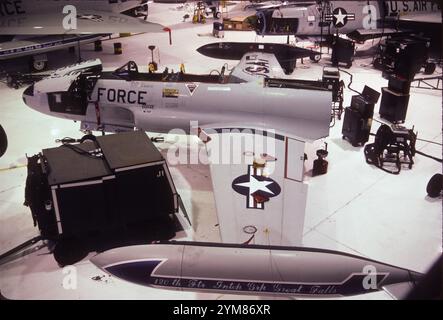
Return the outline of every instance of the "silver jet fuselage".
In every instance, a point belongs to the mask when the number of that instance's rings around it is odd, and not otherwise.
[[[369,30],[377,28],[386,28],[385,19],[403,16],[411,16],[414,20],[427,15],[434,14],[438,14],[441,9],[441,5],[436,1],[317,1],[299,3],[295,2],[267,9],[258,10],[256,16],[256,21],[254,26],[257,33],[261,35],[282,35],[309,36],[332,35],[336,33],[347,34],[360,29],[365,29]]]
[[[37,111],[53,116],[82,122],[82,128],[86,130],[123,131],[136,128],[148,131],[165,132],[175,129],[190,131],[190,121],[198,121],[198,128],[234,128],[271,129],[279,133],[309,140],[314,140],[327,136],[329,132],[331,101],[331,93],[322,82],[261,78],[254,77],[250,82],[236,78],[233,73],[228,77],[215,75],[161,74],[138,73],[119,70],[112,72],[96,72],[90,75],[83,69],[56,74],[37,83],[25,91],[23,96],[26,104]],[[264,68],[260,69],[243,68],[242,72],[265,72]]]

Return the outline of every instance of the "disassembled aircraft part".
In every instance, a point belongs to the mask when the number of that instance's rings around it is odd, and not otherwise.
[[[348,296],[378,291],[384,287],[401,283],[414,283],[423,276],[418,273],[358,256],[330,250],[301,247],[225,244],[190,242],[172,242],[117,248],[99,254],[91,259],[96,266],[116,277],[136,284],[158,288],[211,292],[271,295],[300,296],[321,296],[325,297]],[[245,226],[244,231],[254,236],[256,230],[255,226]]]
[[[274,55],[261,52],[253,52],[245,55],[237,66],[221,80],[219,75],[201,75],[185,73],[140,73],[135,63],[131,62],[114,71],[103,71],[99,60],[86,62],[60,70],[25,90],[23,96],[25,103],[33,109],[49,115],[82,122],[82,129],[108,131],[114,129],[132,131],[137,129],[160,133],[179,128],[185,132],[193,133],[193,129],[200,128],[197,133],[203,141],[210,157],[210,167],[216,201],[218,219],[223,241],[244,242],[244,234],[239,232],[245,224],[255,225],[269,232],[256,234],[254,242],[265,244],[299,244],[307,193],[307,185],[303,183],[303,165],[304,143],[328,136],[331,108],[331,93],[322,81],[298,80],[279,78],[283,73]],[[218,143],[232,134],[247,141],[255,136],[266,141],[266,146],[275,144],[275,148],[256,148],[256,144],[250,145],[241,143],[240,149],[231,154],[240,155],[245,151],[251,151],[258,155],[266,151],[279,160],[273,161],[265,168],[254,169],[251,157],[247,162],[235,163],[218,158]],[[232,216],[244,214],[246,218],[240,225],[232,227]],[[280,196],[285,189],[291,196]],[[226,188],[226,181],[231,182],[231,188]],[[250,214],[258,209],[262,214]],[[276,219],[262,219],[271,215]],[[230,143],[229,148],[235,145]]]
[[[261,52],[274,54],[281,67],[282,67],[286,74],[292,73],[296,65],[296,60],[308,57],[314,61],[318,61],[321,57],[319,52],[290,45],[285,44],[269,43],[223,42],[207,44],[197,49],[198,52],[209,57],[219,59],[240,60],[247,52]]]
[[[198,120],[201,128],[224,128],[223,124],[235,125],[237,129],[243,118],[248,120],[248,128],[271,128],[304,141],[327,137],[329,130],[331,99],[330,92],[322,81],[294,80],[269,77],[282,75],[282,71],[273,55],[259,52],[245,55],[235,69],[220,83],[220,75],[203,75],[176,73],[145,73],[139,72],[137,65],[131,62],[113,72],[103,72],[100,60],[89,61],[57,70],[53,74],[25,90],[22,97],[27,105],[43,113],[67,119],[81,121],[83,130],[124,131],[131,131],[135,128],[160,132],[166,132],[174,128],[181,128],[189,132],[189,120]],[[248,101],[239,108],[233,106],[238,99]],[[280,107],[268,109],[277,102]],[[176,117],[178,112],[182,113],[180,117]]]
[[[5,1],[1,1],[0,14],[0,24],[2,27],[2,35],[55,35],[61,34],[65,35],[92,34],[132,33],[139,32],[162,32],[163,26],[130,16],[139,16],[140,1],[76,1],[75,4],[76,11],[73,17],[70,11],[66,12],[71,21],[67,24],[61,21],[65,16],[65,4],[58,1],[17,1],[13,2]],[[72,21],[76,17],[76,22],[74,27]],[[8,5],[8,9],[3,7]]]

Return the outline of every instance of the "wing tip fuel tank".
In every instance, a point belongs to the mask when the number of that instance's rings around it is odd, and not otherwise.
[[[335,251],[311,248],[247,245],[189,242],[168,242],[148,245],[124,247],[110,250],[91,258],[91,262],[104,271],[124,280],[141,285],[159,288],[211,292],[237,293],[259,295],[278,295],[324,297],[348,296],[382,290],[386,286],[408,282],[414,283],[421,277],[419,273],[357,256]],[[273,264],[269,264],[271,254]]]

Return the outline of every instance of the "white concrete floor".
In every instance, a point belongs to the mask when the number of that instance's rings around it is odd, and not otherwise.
[[[362,148],[355,148],[341,138],[342,121],[337,121],[330,132],[330,136],[307,147],[311,152],[328,142],[329,171],[325,176],[306,177],[309,188],[303,239],[303,246],[332,249],[351,253],[421,272],[425,272],[442,251],[442,198],[432,199],[426,196],[426,185],[432,175],[442,171],[441,163],[416,154],[413,169],[403,169],[399,176],[391,175],[366,164]],[[7,153],[0,160],[0,254],[38,234],[38,230],[33,227],[30,210],[23,206],[25,180],[27,175],[25,154],[33,155],[45,148],[56,146],[55,139],[67,136],[80,138],[79,124],[43,115],[28,108],[23,104],[21,97],[24,88],[15,91],[0,83],[0,122],[8,134],[9,146]],[[96,281],[91,278],[104,274],[86,259],[77,264],[78,285],[76,290],[65,290],[62,285],[65,276],[45,247],[33,247],[24,255],[0,266],[0,292],[9,299],[198,299],[255,298],[261,297],[194,293],[145,288],[109,277]],[[142,34],[120,39],[123,44],[124,55],[113,56],[112,41],[105,42],[102,54],[94,52],[91,45],[84,45],[82,58],[101,58],[105,68],[115,68],[132,59],[145,68],[150,59],[147,45],[154,44],[160,50],[160,71],[166,66],[177,71],[180,63],[185,63],[188,73],[207,73],[214,69],[219,70],[225,61],[205,57],[194,51],[201,45],[219,40],[209,35],[212,30],[212,20],[205,25],[180,24],[172,34],[174,44],[170,45],[167,34]],[[178,165],[170,167],[176,185],[192,218],[196,241],[219,241],[219,237],[209,167],[202,165]],[[410,127],[414,125],[419,137],[436,143],[417,141],[417,149],[437,157],[442,156],[442,91],[412,88],[406,125]],[[380,73],[368,66],[372,58],[356,60],[349,71],[354,75],[352,87],[360,92],[365,84],[379,91],[387,82]],[[318,64],[312,64],[308,61],[299,65],[291,77],[310,79],[321,79],[323,66],[330,64],[327,57]],[[284,42],[285,38],[259,38],[252,32],[225,32],[224,41],[237,41]],[[180,21],[184,11],[164,9],[157,11],[151,8],[150,17],[155,22]],[[352,297],[356,299],[390,299],[385,292]],[[55,53],[52,66],[58,66],[67,61],[64,53]],[[345,89],[345,106],[348,106],[353,92]],[[167,152],[168,142],[157,145],[163,152]],[[379,124],[374,120],[372,132],[376,132]],[[347,84],[350,78],[342,72],[342,77]],[[375,119],[378,120],[378,104],[375,111]],[[227,61],[231,68],[237,61]],[[310,157],[308,161],[311,165],[314,158]],[[441,74],[441,67],[435,72]],[[149,133],[153,137],[159,134]]]

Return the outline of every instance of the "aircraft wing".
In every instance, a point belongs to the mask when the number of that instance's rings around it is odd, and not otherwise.
[[[388,17],[381,21],[387,27],[383,28],[369,29],[358,29],[348,34],[351,39],[358,41],[364,41],[385,36],[394,35],[409,34],[417,31],[424,25],[430,25],[432,29],[434,24],[440,24],[434,27],[441,29],[442,20],[441,11],[437,12],[430,12],[426,14],[420,13],[415,14],[411,13],[404,14],[397,16]]]
[[[301,245],[308,185],[304,182],[305,141],[318,139],[328,135],[329,129],[331,97],[330,92],[312,90],[309,107],[312,111],[311,115],[303,119],[279,119],[264,115],[262,119],[268,118],[261,122],[257,119],[244,122],[206,125],[201,127],[200,137],[206,144],[222,243],[245,243],[269,245]],[[300,96],[307,96],[309,90],[301,90]],[[266,128],[278,128],[276,132]]]
[[[357,29],[346,35],[353,40],[360,42],[366,41],[367,40],[374,39],[391,35],[396,35],[407,34],[411,32],[410,30],[399,30],[391,28],[379,28],[375,29]]]
[[[77,11],[77,29],[65,30],[63,27],[63,21],[66,17],[63,13],[57,14],[52,13],[32,14],[18,18],[5,16],[0,18],[1,29],[0,34],[7,35],[20,35],[24,34],[29,35],[69,34],[87,34],[91,33],[98,34],[125,33],[148,32],[163,32],[163,27],[162,25],[149,22],[136,18],[117,13],[92,10],[90,11]]]
[[[103,35],[95,34],[83,34],[85,35],[71,34],[67,35],[63,34],[64,35],[37,35],[20,39],[15,39],[12,41],[0,42],[0,61],[3,60],[25,56],[39,54],[78,45],[78,44],[89,43],[101,39]]]
[[[404,15],[400,15],[397,19],[397,17],[395,17],[396,22],[397,20],[401,21],[419,23],[429,23],[442,24],[442,20],[441,11],[437,12],[434,12],[426,14],[421,13],[419,14],[413,14],[409,13]]]

